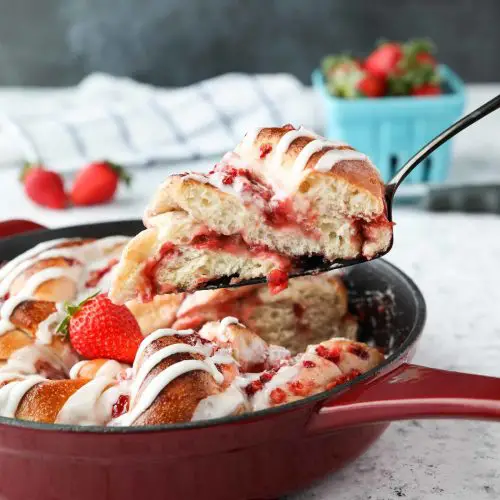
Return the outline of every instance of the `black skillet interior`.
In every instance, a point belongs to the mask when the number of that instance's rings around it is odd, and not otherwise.
[[[374,344],[384,349],[388,354],[393,353],[414,340],[421,332],[425,318],[425,304],[421,293],[413,282],[390,264],[379,259],[374,261],[354,266],[343,270],[342,273],[349,290],[350,312],[358,317],[360,325],[360,340]],[[0,261],[10,260],[40,242],[58,238],[87,237],[99,238],[114,235],[122,235],[133,236],[145,228],[140,220],[126,220],[35,231],[0,240]]]

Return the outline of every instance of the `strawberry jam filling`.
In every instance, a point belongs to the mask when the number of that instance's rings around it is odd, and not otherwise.
[[[326,390],[329,390],[337,386],[345,383],[355,378],[360,375],[362,375],[360,371],[356,369],[352,369],[349,373],[341,375],[334,380],[332,381],[326,386]]]
[[[218,234],[218,233],[212,232],[195,236],[190,243],[194,248],[202,250],[221,251],[233,254],[241,254],[246,253],[250,250],[244,243],[240,235],[230,235],[230,236]]]
[[[117,401],[113,404],[112,409],[112,417],[113,419],[117,418],[128,411],[129,408],[130,398],[128,395],[123,395],[123,394],[119,396]]]
[[[341,356],[341,351],[339,347],[333,347],[329,349],[323,345],[316,346],[316,353],[317,355],[326,359],[334,363],[340,362]]]
[[[260,153],[259,157],[260,159],[264,159],[272,150],[272,148],[271,144],[267,143],[260,145]]]
[[[251,396],[263,388],[263,383],[259,380],[255,380],[248,384],[245,388],[245,392],[246,392],[248,396]]]
[[[370,243],[378,243],[382,233],[385,229],[391,231],[395,224],[387,219],[385,212],[375,219],[370,221],[368,221],[361,219],[353,219],[351,224],[355,232],[354,240],[356,240],[361,248]],[[366,254],[363,256],[370,260],[374,255]]]
[[[262,373],[259,378],[262,383],[266,383],[270,381],[274,376],[276,372],[274,370],[270,370]]]
[[[284,290],[288,287],[288,276],[287,272],[286,272],[281,269],[273,269],[269,274],[267,278],[269,290],[272,295],[277,294]]]
[[[248,168],[238,168],[232,165],[232,161],[228,159],[217,164],[208,176],[217,176],[224,187],[232,186],[246,204],[260,207],[266,224],[276,228],[294,228],[298,231],[309,236],[314,237],[317,231],[314,227],[314,217],[309,211],[305,214],[299,214],[294,208],[291,198],[285,198],[277,197],[273,188],[267,184]],[[264,144],[261,149],[262,159],[272,150],[271,144]]]
[[[254,257],[270,258],[274,258],[276,261],[277,268],[272,270],[267,277],[269,287],[271,294],[275,294],[287,288],[288,284],[288,276],[287,272],[291,265],[290,259],[276,252],[272,252],[266,247],[262,245],[250,245],[246,244],[240,235],[232,235],[228,236],[215,233],[209,233],[196,236],[191,243],[194,248],[231,253],[235,255],[242,254],[248,254]]]
[[[156,274],[159,264],[165,259],[177,255],[178,250],[174,244],[168,242],[163,244],[157,256],[153,258],[148,259],[145,264],[143,270],[143,281],[142,288],[139,295],[141,300],[144,302],[148,302],[153,299],[154,295],[162,291],[165,293],[170,290],[160,290],[156,282]]]
[[[302,363],[305,368],[312,368],[316,367],[316,363],[310,360],[304,360],[303,363]]]
[[[363,360],[367,360],[369,357],[369,353],[367,349],[363,346],[355,344],[353,344],[349,346],[348,351],[349,352]]]
[[[111,259],[106,266],[100,269],[94,270],[89,274],[89,277],[85,284],[85,286],[89,288],[96,287],[101,279],[118,263],[118,259]]]
[[[276,405],[284,403],[286,399],[286,394],[284,390],[280,388],[275,388],[270,394],[269,398],[271,403],[274,405]]]
[[[295,380],[287,384],[290,392],[296,396],[305,397],[311,394],[313,390],[315,385],[313,381],[303,381]]]

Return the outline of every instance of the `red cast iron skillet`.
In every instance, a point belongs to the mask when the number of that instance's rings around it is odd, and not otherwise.
[[[389,351],[386,361],[378,367],[346,384],[295,403],[243,416],[226,418],[206,422],[133,428],[79,427],[24,422],[0,417],[0,497],[10,500],[161,500],[201,499],[218,500],[263,499],[274,498],[304,487],[356,459],[374,443],[393,420],[433,417],[455,417],[500,420],[500,379],[427,368],[409,364],[425,322],[425,302],[416,285],[402,272],[387,262],[380,260],[352,267],[346,275],[353,312],[359,316],[361,340],[373,342]],[[0,240],[0,260],[8,260],[42,241],[63,237],[101,237],[120,234],[133,235],[143,228],[139,221],[124,221],[50,230],[38,230]]]

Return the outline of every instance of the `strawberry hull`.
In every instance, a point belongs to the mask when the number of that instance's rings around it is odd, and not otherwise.
[[[346,277],[354,313],[359,316],[361,340],[374,343],[389,354],[387,359],[375,369],[330,390],[293,403],[246,415],[202,422],[145,427],[78,427],[34,423],[0,417],[0,498],[8,500],[130,500],[142,499],[165,500],[200,498],[214,500],[272,499],[305,487],[356,459],[377,440],[392,420],[432,417],[456,417],[500,420],[500,379],[445,371],[409,364],[425,322],[425,303],[416,285],[398,269],[381,259],[352,268]],[[63,237],[101,237],[113,234],[136,234],[141,221],[122,221],[60,229],[39,231],[0,240],[0,259],[8,260],[41,241]]]

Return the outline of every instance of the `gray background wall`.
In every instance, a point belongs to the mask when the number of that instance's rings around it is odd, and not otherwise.
[[[429,36],[437,42],[441,59],[452,66],[468,81],[500,81],[500,29],[500,0],[121,0],[0,0],[0,85],[64,85],[78,82],[84,75],[96,70],[131,76],[142,81],[163,85],[182,85],[228,71],[270,72],[283,71],[292,72],[306,82],[312,69],[324,53],[349,49],[355,52],[366,53],[378,37],[403,39],[414,36]]]

